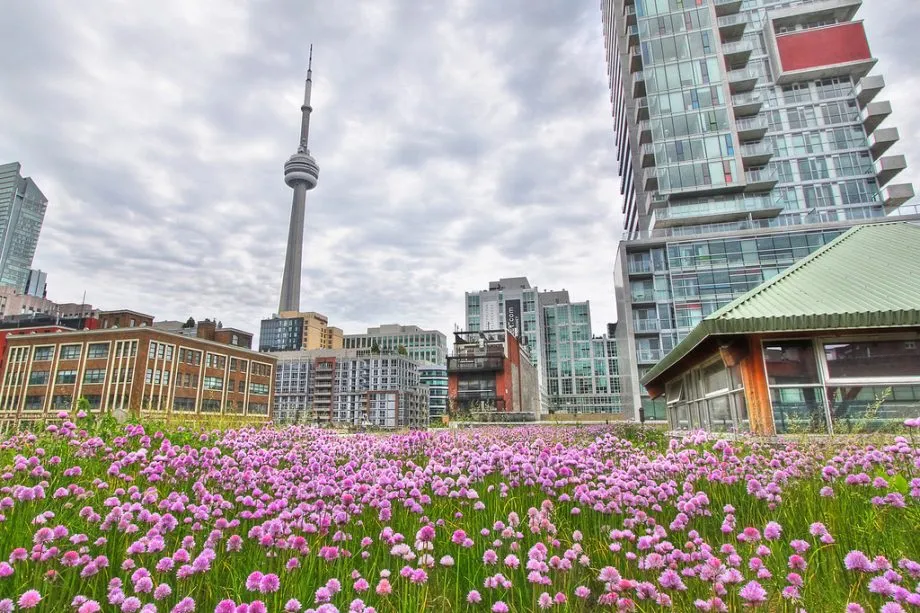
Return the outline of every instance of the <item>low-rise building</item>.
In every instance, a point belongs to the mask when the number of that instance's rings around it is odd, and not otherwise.
[[[252,347],[253,333],[230,327],[224,327],[222,322],[206,319],[199,321],[190,318],[185,321],[172,320],[154,321],[152,325],[157,329],[185,336],[251,349]]]
[[[129,328],[153,326],[154,316],[135,311],[124,309],[117,310],[100,311],[98,315],[100,324],[99,327],[104,329],[115,328]]]
[[[420,428],[428,425],[428,388],[420,383],[418,364],[402,355],[358,355],[357,350],[340,349],[276,353],[278,360],[275,389],[276,422],[285,423],[309,423],[317,425],[388,428]]]
[[[35,295],[23,292],[23,288],[6,285],[0,285],[0,319],[7,321],[16,321],[35,317],[40,318],[44,316],[49,317],[67,319],[80,317],[89,318],[99,318],[99,312],[91,305],[79,303],[58,303],[48,299],[42,295]]]
[[[93,412],[142,416],[157,419],[193,421],[206,416],[224,416],[248,422],[270,421],[276,359],[272,356],[209,341],[172,334],[148,326],[130,327],[14,335],[6,338],[7,349],[0,392],[0,422],[27,422],[48,417],[58,410],[72,409],[84,397]]]
[[[445,366],[447,354],[447,339],[445,334],[436,330],[426,330],[414,325],[387,324],[372,328],[368,328],[366,333],[344,335],[344,345],[345,349],[357,349],[362,356],[374,353],[386,354],[399,353],[420,362]]]
[[[908,418],[920,417],[920,226],[907,222],[857,226],[778,275],[705,318],[641,380],[652,398],[666,399],[668,422],[674,430],[750,431],[757,434],[808,432],[831,433],[863,432],[898,427]]]
[[[454,354],[448,358],[448,410],[451,415],[461,415],[489,421],[534,421],[539,419],[541,402],[539,381],[537,371],[524,345],[520,343],[514,333],[506,330],[455,332]]]

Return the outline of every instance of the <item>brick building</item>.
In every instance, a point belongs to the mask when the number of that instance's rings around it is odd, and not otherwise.
[[[533,421],[539,419],[541,398],[537,369],[532,362],[526,348],[513,333],[503,330],[492,331],[456,332],[455,337],[454,355],[448,358],[448,409],[463,413],[471,413],[474,417],[485,420],[496,420]]]
[[[108,320],[110,327],[94,330],[8,335],[0,394],[0,422],[18,422],[42,418],[75,405],[80,398],[86,398],[93,411],[146,415],[153,419],[193,420],[198,416],[224,416],[264,423],[271,418],[271,406],[276,358],[229,345],[182,336],[154,329],[147,322],[140,328],[141,314],[135,314],[135,327],[111,327],[120,316]]]
[[[198,321],[191,319],[184,322],[175,320],[155,321],[152,326],[156,329],[195,338],[217,342],[223,344],[236,346],[248,349],[252,348],[253,333],[234,328],[225,327],[219,322],[209,319]]]
[[[153,316],[129,310],[112,310],[99,312],[99,327],[104,329],[113,328],[127,328],[153,326]]]

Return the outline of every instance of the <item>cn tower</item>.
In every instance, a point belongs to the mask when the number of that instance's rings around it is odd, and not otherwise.
[[[279,313],[289,311],[300,312],[300,291],[303,248],[306,192],[316,187],[318,181],[319,167],[309,151],[308,144],[310,117],[312,111],[311,102],[312,78],[312,46],[311,44],[305,88],[304,102],[301,107],[302,115],[300,142],[296,153],[291,156],[284,166],[284,182],[293,189],[293,197],[279,309]]]

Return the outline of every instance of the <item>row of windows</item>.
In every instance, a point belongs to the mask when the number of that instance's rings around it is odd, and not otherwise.
[[[169,361],[173,359],[174,346],[165,344],[166,343],[150,342],[148,350],[148,359],[153,359]]]

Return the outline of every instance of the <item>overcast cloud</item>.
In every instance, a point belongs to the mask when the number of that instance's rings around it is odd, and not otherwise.
[[[463,294],[500,277],[526,275],[543,289],[568,289],[574,299],[591,299],[596,332],[615,317],[611,271],[620,228],[619,201],[599,7],[596,0],[315,1],[305,0],[160,0],[156,2],[9,0],[3,4],[4,35],[0,40],[0,162],[20,161],[51,201],[34,264],[49,273],[49,297],[59,302],[86,300],[101,308],[132,308],[164,318],[219,317],[225,324],[258,331],[258,321],[277,309],[291,195],[282,178],[282,164],[297,147],[307,48],[314,42],[314,110],[310,147],[321,168],[319,186],[308,195],[302,309],[321,311],[348,333],[391,321],[438,328],[447,333],[463,319]],[[895,151],[919,164],[920,123],[917,25],[920,5],[916,0],[866,0],[862,15],[889,86],[879,99],[891,99],[902,140]],[[917,165],[898,179],[919,182]]]

